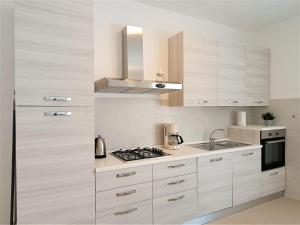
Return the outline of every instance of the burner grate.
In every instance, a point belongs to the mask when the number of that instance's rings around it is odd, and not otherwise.
[[[152,147],[153,148],[144,147],[146,148],[140,148],[123,150],[115,151],[111,153],[111,154],[120,159],[126,161],[131,161],[143,159],[152,158],[161,157],[169,155],[169,154],[164,152],[160,149]]]

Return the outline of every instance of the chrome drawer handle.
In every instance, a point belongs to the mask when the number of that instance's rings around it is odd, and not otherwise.
[[[130,190],[132,191],[128,191],[119,193],[116,194],[116,197],[120,197],[125,196],[136,193],[136,190]]]
[[[185,181],[183,178],[182,180],[171,182],[166,184],[169,185],[175,185],[185,182]]]
[[[179,165],[173,165],[167,167],[169,168],[177,168],[185,166],[185,164],[177,164]]]
[[[166,201],[172,202],[180,200],[184,198],[185,196],[186,195],[181,195],[183,196],[180,196],[176,198],[169,199]]]
[[[71,116],[72,114],[72,112],[44,112],[44,115],[47,116]]]
[[[255,154],[252,152],[248,153],[245,153],[241,155],[243,156],[249,156]]]
[[[261,104],[265,102],[261,101],[253,101],[253,103],[257,104]]]
[[[139,208],[134,208],[124,211],[122,211],[114,213],[115,216],[124,215],[131,213],[137,210]]]
[[[57,96],[45,96],[44,99],[44,101],[60,102],[71,102],[72,98],[71,97]]]
[[[222,157],[217,158],[211,159],[210,158],[210,162],[215,162],[222,161]]]
[[[131,176],[136,175],[136,172],[129,172],[121,174],[116,174],[116,177],[119,178]]]
[[[269,174],[269,176],[273,176],[279,174],[278,170],[277,172],[276,172]]]
[[[193,102],[201,104],[205,103],[208,103],[208,101],[206,100],[197,100]]]

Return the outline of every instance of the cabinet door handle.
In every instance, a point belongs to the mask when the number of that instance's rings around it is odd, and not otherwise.
[[[136,172],[126,172],[128,173],[116,174],[116,177],[119,178],[131,176],[136,175]]]
[[[172,198],[167,200],[167,201],[172,202],[180,200],[184,198],[185,196],[186,195],[182,195],[176,198]]]
[[[222,157],[220,157],[216,158],[210,159],[210,162],[215,162],[222,161]]]
[[[196,100],[194,101],[197,105],[198,104],[208,103],[208,101],[206,100]]]
[[[116,194],[116,197],[120,197],[130,195],[136,193],[136,190],[130,190],[132,191],[128,191],[119,193]]]
[[[124,215],[131,213],[137,210],[139,208],[132,208],[128,210],[127,210],[114,213],[115,216]]]
[[[183,179],[181,180],[167,183],[167,185],[175,185],[185,182],[185,180]]]
[[[71,116],[72,114],[72,112],[44,112],[44,116],[54,116],[52,117],[61,116]]]
[[[231,101],[231,103],[236,104],[240,102],[236,100],[232,100],[234,101]]]
[[[242,156],[249,156],[255,154],[252,152],[248,153],[243,153]]]
[[[60,102],[71,102],[72,98],[71,97],[59,96],[45,96],[44,99],[44,101]]]
[[[269,176],[273,176],[279,174],[278,170],[277,172],[271,173],[270,172]]]
[[[253,103],[257,104],[261,104],[265,102],[263,101],[253,101]]]
[[[185,164],[177,164],[179,165],[173,165],[167,167],[169,168],[177,168],[185,166]]]

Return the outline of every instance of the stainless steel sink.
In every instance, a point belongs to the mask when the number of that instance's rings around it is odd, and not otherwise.
[[[209,151],[212,151],[226,149],[242,147],[250,145],[248,144],[242,143],[230,141],[215,141],[213,146],[212,148],[209,142],[201,143],[192,144],[188,145],[188,146],[192,147]]]

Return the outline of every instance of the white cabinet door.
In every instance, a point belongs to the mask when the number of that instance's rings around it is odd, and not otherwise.
[[[217,40],[189,34],[184,33],[183,56],[184,54],[183,62],[184,60],[184,77],[183,81],[184,87],[184,106],[194,106],[205,105],[209,106],[213,105],[217,105],[217,61],[217,49],[218,45]]]
[[[220,210],[227,208],[232,206],[232,154],[222,154],[210,156],[202,157],[198,158],[198,215],[201,216]]]
[[[28,0],[16,0],[15,6],[15,82],[16,104],[24,106],[92,106],[94,102],[93,44],[93,1],[89,0],[84,1],[82,0],[75,1],[63,0],[48,1]]]
[[[231,43],[219,42],[218,49],[218,105],[227,106],[232,106],[236,105],[239,106],[245,104],[246,72],[246,57],[245,59],[246,46],[242,44]]]
[[[17,195],[17,214],[18,224],[91,224],[95,222],[95,198],[94,149],[94,109],[90,107],[83,108],[75,107],[17,107],[16,112],[16,153]]]
[[[247,46],[246,51],[246,75],[247,79],[246,80],[246,104],[249,106],[265,106],[269,104],[270,79],[270,50],[262,48],[256,48]]]
[[[196,216],[197,210],[197,190],[196,189],[192,190],[186,191],[158,198],[153,199],[153,210],[154,224],[180,224]]]
[[[285,190],[285,167],[280,167],[282,168],[279,168],[263,172],[262,175],[262,195],[264,196],[275,193],[281,191]]]
[[[260,197],[261,195],[261,149],[251,150],[247,151],[237,152],[233,154],[233,204],[234,206],[251,201]]]

